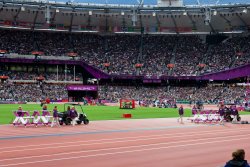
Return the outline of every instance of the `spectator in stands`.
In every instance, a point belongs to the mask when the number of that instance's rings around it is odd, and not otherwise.
[[[239,149],[235,151],[232,154],[232,160],[228,161],[225,166],[226,167],[250,167],[248,163],[247,164],[247,160],[245,160],[245,151],[243,149]]]
[[[68,41],[69,37],[67,33],[55,33],[47,35],[40,32],[36,32],[36,42],[39,47],[39,50],[43,52],[45,56],[67,56],[68,52],[72,51],[70,43],[74,45],[75,51],[79,55],[80,59],[97,68],[111,74],[118,75],[122,74],[127,75],[144,75],[150,78],[156,78],[162,75],[198,75],[202,73],[214,72],[231,68],[249,63],[250,53],[250,37],[233,37],[215,46],[209,46],[200,39],[199,36],[152,36],[148,35],[143,37],[144,45],[143,50],[143,54],[138,57],[140,36],[121,35],[105,36],[105,37],[93,34],[71,34],[71,42]],[[10,53],[27,55],[37,48],[33,48],[33,37],[32,32],[26,31],[0,30],[0,48],[6,49]],[[10,76],[13,78],[25,78],[34,79],[35,75],[29,75],[23,74],[21,75]],[[46,74],[46,80],[56,80],[56,74]],[[143,66],[139,70],[138,74],[135,65],[139,61]],[[205,63],[207,67],[200,69],[197,65],[201,63]],[[175,64],[174,69],[168,69],[167,64]],[[58,80],[65,80],[63,75],[59,74]],[[105,67],[103,63],[110,63],[110,67]],[[237,56],[236,52],[242,52],[242,56]],[[74,78],[70,77],[71,81]]]

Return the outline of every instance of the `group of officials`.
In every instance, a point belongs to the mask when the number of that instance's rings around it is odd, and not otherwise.
[[[75,126],[76,122],[76,121],[78,114],[74,106],[73,105],[70,109],[70,106],[68,106],[67,111],[68,116],[70,117],[72,121],[72,125]],[[52,117],[51,127],[55,126],[56,124],[59,128],[60,127],[59,118],[59,114],[58,114],[59,112],[57,108],[57,106],[54,106],[52,113],[53,113],[53,119]],[[47,106],[45,103],[42,107],[42,116],[46,116],[49,115],[49,110],[48,112]],[[21,106],[19,106],[17,111],[17,115],[20,117],[22,117],[24,112]]]
[[[72,125],[75,126],[76,122],[76,121],[78,114],[74,106],[73,105],[70,109],[70,106],[68,106],[67,111],[68,116],[70,117],[72,121]],[[55,125],[59,126],[60,128],[59,117],[57,106],[55,106],[53,110],[53,117],[51,125],[52,128]],[[44,105],[43,107],[43,111],[46,110],[47,110],[47,105]]]
[[[224,105],[221,105],[219,108],[218,113],[220,117],[220,124],[224,125],[222,124],[224,124],[226,111],[225,111],[226,109]],[[232,123],[236,123],[237,121],[237,117],[239,114],[237,109],[236,106],[231,106],[229,109],[230,115],[234,116],[233,117]],[[179,108],[178,112],[179,114],[179,118],[177,119],[178,123],[179,121],[182,125],[183,123],[184,109],[182,105]],[[198,111],[196,107],[197,106],[193,106],[192,111],[193,116],[196,112],[197,111]]]
[[[242,149],[238,149],[232,153],[232,159],[227,162],[224,167],[250,167],[250,166],[245,158],[245,151]],[[220,124],[224,124],[225,117],[226,111],[225,111],[227,108],[223,105],[222,104],[219,108],[218,113],[220,116]],[[233,123],[237,122],[238,111],[236,107],[237,106],[232,106],[229,108],[230,112],[230,115],[234,115],[233,116],[232,124]],[[184,110],[182,104],[179,108],[178,113],[179,111],[179,118],[176,120],[179,122],[182,124],[183,124],[183,120]],[[192,111],[197,110],[195,105],[192,110]],[[192,112],[193,115],[196,112]]]

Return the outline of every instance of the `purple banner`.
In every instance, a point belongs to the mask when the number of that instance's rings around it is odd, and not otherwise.
[[[163,80],[169,80],[167,79],[174,80],[178,79],[181,80],[228,80],[237,78],[241,77],[245,77],[250,75],[250,64],[248,64],[236,68],[218,72],[214,73],[205,74],[200,76],[161,76],[160,79]],[[111,76],[101,71],[96,68],[89,65],[85,62],[81,61],[72,61],[66,60],[68,61],[60,60],[43,60],[43,59],[39,61],[39,64],[65,64],[77,65],[81,66],[88,72],[93,76],[96,78],[107,79],[111,78],[116,79],[124,79],[128,80],[130,79],[145,80],[149,79],[142,75],[138,76],[128,75],[113,75]],[[20,59],[22,58],[13,59],[0,57],[0,62],[5,63],[17,63],[15,62],[22,63],[33,64],[35,60],[31,59]],[[79,87],[72,89],[74,90],[93,91],[97,91],[97,88],[77,88]],[[156,81],[144,81],[144,83],[160,83],[157,78],[149,78],[154,80]],[[93,86],[92,84],[90,87]]]
[[[223,71],[222,71],[215,73],[206,74],[203,76],[202,77],[203,80],[228,80],[237,78],[242,77],[250,76],[250,64],[246,65],[245,65],[235,68]]]
[[[98,89],[99,88],[95,85],[68,85],[67,88],[68,91],[97,91]]]
[[[143,79],[143,83],[161,83],[161,80],[159,79]]]

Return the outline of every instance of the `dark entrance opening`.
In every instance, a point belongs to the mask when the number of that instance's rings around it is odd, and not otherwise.
[[[84,98],[91,99],[97,99],[98,95],[98,92],[96,91],[68,91],[68,95],[70,103],[71,102],[82,102]]]

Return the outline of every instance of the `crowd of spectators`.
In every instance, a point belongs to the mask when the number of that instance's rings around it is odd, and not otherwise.
[[[211,48],[207,54],[206,61],[207,67],[202,71],[205,72],[216,72],[229,69],[249,63],[250,53],[250,48],[249,46],[250,42],[250,38],[248,37],[233,37],[216,45],[212,45]]]
[[[67,73],[65,77],[65,73],[41,73],[31,72],[13,71],[1,71],[1,75],[3,75],[8,76],[10,80],[36,80],[40,78],[44,78],[44,80],[49,81],[74,81],[74,75],[70,73]],[[82,75],[80,73],[76,73],[78,74],[75,74],[75,80],[78,81],[82,81]]]
[[[52,100],[57,100],[68,99],[67,89],[66,91],[65,85],[45,84],[39,85],[41,84],[19,84],[8,82],[4,83],[0,83],[0,100],[3,101],[12,101],[31,102],[39,102],[44,99],[49,98]]]
[[[162,75],[173,75],[177,76],[184,75],[199,75],[200,73],[215,72],[231,68],[250,63],[250,36],[229,38],[216,45],[209,45],[198,36],[187,36],[175,35],[163,36],[146,35],[142,37],[137,35],[116,35],[104,36],[96,34],[76,34],[45,32],[16,31],[10,30],[0,30],[0,49],[6,50],[10,53],[29,55],[34,50],[43,52],[45,56],[67,56],[67,53],[74,52],[78,54],[80,59],[97,68],[113,75],[143,75],[149,77],[158,77]],[[210,86],[198,88],[194,87],[166,87],[104,86],[100,86],[98,94],[99,98],[117,103],[120,98],[131,98],[149,105],[164,101],[186,100],[195,102],[201,100],[208,103],[215,103],[221,100],[233,103],[244,100],[244,89],[237,87],[212,87]],[[44,73],[2,70],[2,74],[9,76],[10,82],[0,84],[0,99],[4,100],[8,99],[13,100],[38,101],[42,98],[48,97],[58,99],[67,98],[67,93],[64,85],[38,84],[21,84],[11,83],[11,80],[35,80],[41,76],[46,80],[55,81],[65,81],[65,72],[55,73],[50,72]],[[74,77],[72,73],[67,73],[66,77],[66,81],[73,81]],[[82,80],[82,74],[77,73],[75,77],[78,80]],[[136,63],[142,64],[142,68],[135,68]],[[203,68],[199,68],[198,64],[207,64]],[[166,65],[175,64],[171,68]]]
[[[197,65],[202,62],[202,60],[207,50],[207,44],[203,44],[201,40],[198,37],[194,38],[195,37],[189,38],[185,38],[183,37],[179,40],[175,55],[175,62],[174,75],[178,76],[183,75],[196,75],[197,73]]]
[[[233,86],[208,86],[199,88],[195,87],[142,87],[126,86],[128,87],[122,86],[99,86],[99,98],[105,100],[113,102],[117,102],[121,99],[132,99],[143,102],[147,104],[155,104],[156,102],[179,101],[183,101],[197,103],[195,102],[201,101],[205,103],[211,103],[216,104],[220,101],[224,101],[226,103],[240,103],[244,102],[246,89],[241,87]]]
[[[131,75],[143,75],[151,77],[153,76],[170,75],[197,75],[200,69],[196,66],[201,63],[204,63],[208,66],[201,72],[213,72],[230,68],[248,63],[249,63],[250,53],[250,37],[233,37],[224,41],[219,44],[210,47],[197,36],[182,36],[178,35],[166,36],[158,36],[146,35],[142,38],[137,35],[117,35],[103,36],[96,34],[72,34],[64,33],[42,32],[17,31],[9,30],[0,30],[0,48],[6,50],[10,53],[24,54],[26,55],[35,50],[42,51],[47,56],[67,56],[67,53],[72,52],[76,52],[82,60],[110,74],[114,74],[118,75],[122,74]],[[140,70],[136,70],[135,65],[137,63],[143,64]],[[169,63],[175,64],[174,69],[166,68]],[[244,53],[239,57],[237,53]],[[109,63],[109,66],[105,66],[104,63]],[[168,72],[172,70],[172,74]]]
[[[133,99],[142,103],[140,104],[154,105],[157,103],[164,103],[181,101],[187,103],[191,102],[195,103],[201,101],[205,103],[209,103],[216,104],[220,101],[224,101],[226,103],[242,103],[246,97],[246,88],[241,87],[233,85],[227,86],[209,86],[197,88],[198,87],[190,87],[168,86],[163,87],[163,86],[154,87],[150,86],[117,86],[103,85],[99,86],[98,95],[98,99],[117,103],[121,99]],[[67,95],[66,85],[59,84],[33,83],[28,84],[18,83],[14,83],[10,80],[0,84],[0,100],[7,101],[19,101],[36,102],[42,99],[49,98],[55,100],[68,99],[68,93]]]

